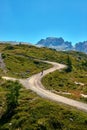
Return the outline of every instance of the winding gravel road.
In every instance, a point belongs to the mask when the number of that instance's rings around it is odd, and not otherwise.
[[[29,78],[25,79],[21,79],[19,80],[22,85],[23,85],[28,89],[30,89],[36,93],[40,96],[44,98],[49,99],[54,101],[59,102],[66,104],[70,106],[76,107],[76,108],[87,112],[87,104],[77,101],[71,99],[55,94],[50,91],[45,89],[43,85],[42,86],[41,81],[42,77],[49,73],[54,71],[57,70],[64,69],[62,68],[66,67],[65,65],[61,64],[59,64],[55,62],[43,61],[45,62],[53,65],[53,67],[49,69],[44,71],[43,74],[43,75],[40,73],[34,75]],[[3,78],[12,80],[16,80],[17,79],[7,77],[3,77]]]

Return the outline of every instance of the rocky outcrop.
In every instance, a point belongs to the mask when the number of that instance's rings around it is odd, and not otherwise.
[[[65,41],[64,40],[62,37],[58,38],[53,37],[49,37],[45,39],[41,39],[36,45],[40,47],[46,47],[55,49],[59,51],[67,51],[71,50],[83,52],[87,53],[87,41],[76,43],[74,47],[71,42]]]
[[[72,43],[67,41],[64,41],[64,39],[60,37],[61,38],[49,37],[45,39],[41,39],[36,45],[40,47],[45,47],[52,48],[58,50],[64,51],[68,50],[72,50],[73,48]]]
[[[87,41],[83,41],[85,42],[80,42],[75,45],[75,50],[82,52],[83,52],[87,53]]]

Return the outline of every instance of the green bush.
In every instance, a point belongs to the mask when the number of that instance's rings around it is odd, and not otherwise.
[[[5,48],[5,50],[14,50],[14,46],[12,45],[7,45]]]
[[[1,55],[4,60],[7,56],[5,53],[2,53]]]

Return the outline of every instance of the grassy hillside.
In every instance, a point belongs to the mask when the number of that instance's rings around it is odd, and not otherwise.
[[[68,97],[73,98],[79,100],[84,100],[86,103],[87,101],[86,97],[85,99],[80,97],[80,93],[82,93],[87,94],[87,55],[79,52],[58,52],[54,50],[45,48],[39,48],[29,45],[15,45],[5,44],[7,45],[0,44],[0,52],[6,65],[6,69],[7,73],[4,73],[2,69],[0,67],[0,76],[5,75],[20,78],[26,78],[32,75],[50,67],[52,66],[41,62],[35,59],[40,59],[44,60],[55,61],[61,63],[63,63],[67,65],[67,60],[68,56],[69,56],[72,63],[72,71],[70,72],[65,71],[67,70],[56,71],[47,75],[47,76],[43,78],[42,83],[49,89],[58,91],[69,92],[73,94]],[[83,112],[62,104],[57,104],[51,101],[47,100],[41,98],[31,91],[24,89],[21,85],[21,88],[19,92],[18,103],[15,107],[12,108],[11,114],[9,117],[7,112],[8,105],[16,101],[11,98],[9,99],[7,95],[8,95],[12,92],[13,96],[11,97],[14,97],[14,94],[13,89],[15,92],[16,85],[18,85],[18,83],[14,83],[10,81],[5,81],[0,78],[0,130],[71,130],[86,130],[87,128],[87,113]],[[75,82],[79,82],[84,84],[83,86],[80,84],[75,84]],[[7,99],[11,100],[7,103]]]
[[[42,80],[42,82],[46,88],[52,90],[57,90],[55,91],[56,93],[60,92],[61,96],[62,95],[75,99],[87,102],[87,98],[84,98],[80,95],[83,94],[87,95],[87,55],[79,52],[64,52],[64,56],[66,57],[62,58],[66,65],[67,65],[67,58],[65,58],[69,56],[72,63],[72,70],[69,72],[66,71],[66,69],[60,71],[56,71],[45,76]],[[61,92],[67,92],[71,94],[72,95],[67,95],[63,93],[63,95]],[[62,53],[61,56],[63,55]]]
[[[68,73],[65,71],[60,71],[62,72],[57,71],[53,73],[46,76],[43,80],[43,84],[49,89],[53,89],[57,91],[63,91],[72,93],[73,94],[69,97],[72,97],[79,100],[79,99],[83,100],[84,99],[86,102],[86,100],[87,99],[81,98],[80,94],[82,93],[87,94],[87,56],[86,54],[78,52],[72,52],[74,51],[68,52],[58,52],[52,49],[42,48],[38,48],[34,46],[28,45],[15,45],[5,44],[7,45],[0,44],[0,50],[2,53],[7,69],[7,73],[3,75],[6,75],[21,78],[26,78],[32,75],[50,67],[52,66],[38,61],[34,59],[40,59],[54,61],[61,63],[63,63],[67,65],[67,60],[68,56],[70,57],[72,64],[72,71]],[[0,68],[0,74],[3,74],[3,72]],[[77,83],[82,83],[80,84],[75,84]],[[85,85],[80,85],[83,84]]]
[[[4,75],[9,76],[20,78],[26,78],[36,73],[41,72],[41,71],[49,68],[50,66],[51,68],[51,65],[41,62],[35,59],[38,59],[38,56],[34,58],[34,57],[31,56],[31,53],[27,54],[27,53],[29,50],[29,46],[27,45],[21,45],[21,47],[17,45],[18,46],[14,45],[15,46],[9,45],[4,45],[4,48],[2,44],[2,51],[1,49],[2,56],[6,65],[6,69],[7,73],[4,74],[3,72],[0,68],[0,73],[1,71],[0,75]],[[34,48],[32,47],[31,47],[32,49]]]
[[[19,130],[17,129],[24,130],[70,130],[68,129],[77,130],[86,130],[87,128],[87,114],[83,112],[76,110],[73,108],[59,104],[53,103],[52,101],[46,100],[41,98],[31,91],[29,90],[27,90],[22,87],[21,87],[18,100],[18,104],[13,111],[13,113],[11,113],[10,117],[6,119],[5,115],[4,118],[1,118],[6,111],[7,106],[6,105],[6,96],[9,92],[12,87],[15,83],[7,81],[0,79],[0,119],[0,130]]]

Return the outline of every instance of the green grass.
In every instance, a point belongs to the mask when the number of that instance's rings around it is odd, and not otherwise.
[[[50,66],[51,68],[51,65],[41,62],[37,60],[31,59],[27,57],[24,56],[14,55],[7,54],[7,56],[4,60],[5,64],[6,62],[7,71],[8,69],[7,74],[8,75],[14,77],[21,78],[25,78],[29,77],[34,74],[41,72],[41,71],[49,68]]]
[[[76,97],[79,101],[80,97],[82,101],[83,99],[78,95],[81,93],[87,94],[87,59],[87,55],[83,53],[71,51],[67,52],[58,52],[52,49],[42,48],[38,48],[34,46],[28,45],[11,45],[8,44],[4,45],[0,45],[1,52],[4,54],[4,61],[6,65],[7,69],[7,73],[5,74],[4,75],[20,78],[26,78],[45,69],[47,69],[51,67],[52,66],[41,62],[35,61],[35,59],[41,59],[45,60],[54,61],[61,63],[67,64],[67,60],[68,56],[69,56],[72,62],[72,68],[73,66],[72,72],[68,73],[67,73],[64,71],[59,72],[57,71],[53,73],[46,76],[47,77],[43,79],[43,84],[49,89],[53,89],[59,91],[65,91],[72,92],[73,94],[73,98],[76,99]],[[84,86],[78,85],[77,85],[73,82],[80,82],[85,84]],[[4,71],[0,70],[1,73],[0,74],[3,75],[3,72]]]
[[[17,129],[26,130],[70,130],[68,129],[77,130],[86,130],[87,128],[87,113],[83,112],[80,111],[65,105],[58,103],[60,104],[57,104],[54,102],[44,99],[41,98],[31,91],[26,89],[22,87],[20,91],[19,101],[19,105],[15,108],[13,115],[6,121],[8,122],[2,123],[4,122],[0,122],[0,130],[19,130]],[[1,79],[2,80],[0,80],[3,85],[4,86],[0,85],[1,92],[5,92],[5,93],[9,92],[9,82]],[[7,101],[3,100],[4,104],[3,110],[4,108],[4,110],[2,114],[4,114],[6,106],[6,102]],[[1,95],[1,99],[3,99],[3,95]],[[5,99],[5,94],[4,97]],[[0,114],[1,116],[1,112]]]
[[[53,89],[57,91],[63,91],[72,92],[72,97],[69,97],[79,100],[85,100],[87,103],[86,99],[80,99],[79,94],[80,92],[86,94],[87,94],[87,64],[86,65],[87,59],[87,55],[79,52],[58,52],[52,49],[43,48],[39,48],[29,45],[4,45],[0,44],[0,50],[4,55],[4,61],[6,65],[7,73],[5,74],[4,75],[3,70],[0,69],[0,76],[5,75],[20,78],[26,78],[32,75],[50,67],[52,66],[44,63],[42,63],[34,59],[41,59],[45,60],[54,61],[61,63],[67,64],[67,57],[69,56],[72,62],[73,69],[72,72],[68,73],[67,74],[65,70],[58,72],[60,71],[56,71],[47,75],[47,76],[43,78],[43,83],[47,88],[48,89]],[[0,122],[0,130],[19,130],[17,129],[24,130],[82,130],[80,129],[85,130],[87,129],[87,113],[83,112],[62,104],[58,104],[54,102],[44,99],[41,98],[31,91],[27,90],[22,87],[20,93],[19,100],[19,104],[15,109],[13,115],[4,123]],[[9,82],[4,80],[3,81],[0,77],[0,119],[6,110],[6,95],[9,91],[7,86],[9,86]],[[75,81],[84,83],[85,84],[83,87],[78,85],[74,84]]]
[[[56,71],[45,76],[42,80],[43,85],[48,89],[51,90],[56,90],[58,92],[67,92],[72,94],[70,95],[66,95],[66,94],[62,96],[65,96],[75,99],[87,102],[86,98],[82,98],[80,94],[86,94],[87,96],[87,72],[83,70],[79,70],[79,69],[77,70],[73,70],[72,72],[68,73],[64,70],[58,71]],[[76,84],[75,82],[83,83],[85,85]]]

